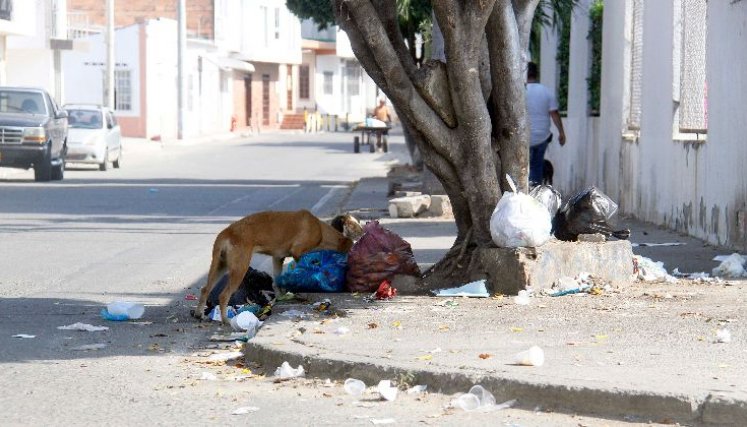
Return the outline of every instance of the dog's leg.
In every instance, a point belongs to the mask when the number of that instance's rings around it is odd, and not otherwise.
[[[272,286],[275,293],[276,299],[280,294],[280,290],[277,284],[277,279],[282,272],[282,268],[285,257],[273,257],[273,281]]]
[[[251,260],[253,251],[252,247],[239,249],[238,247],[234,247],[232,251],[226,255],[226,262],[228,270],[228,283],[219,296],[219,302],[223,325],[228,325],[229,321],[227,314],[227,308],[228,302],[233,294],[240,286],[245,275],[248,270]]]
[[[225,255],[222,248],[218,248],[219,244],[217,240],[214,246],[213,255],[206,284],[201,289],[199,302],[193,314],[194,317],[201,320],[204,318],[204,310],[210,293],[217,282],[225,271],[225,261],[223,258]]]

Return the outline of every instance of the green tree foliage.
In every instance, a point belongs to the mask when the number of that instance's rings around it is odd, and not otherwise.
[[[588,38],[591,45],[591,66],[589,78],[587,79],[589,94],[589,108],[592,115],[599,114],[601,94],[602,36],[604,3],[603,0],[595,0],[590,7],[589,12],[590,21],[590,26]]]

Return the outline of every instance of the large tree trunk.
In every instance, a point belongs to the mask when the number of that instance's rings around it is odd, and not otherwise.
[[[442,183],[452,203],[458,234],[452,249],[433,271],[451,283],[469,275],[470,263],[463,263],[475,248],[492,246],[489,229],[490,216],[501,195],[502,174],[508,173],[524,190],[527,186],[528,164],[528,136],[524,90],[525,51],[531,17],[539,0],[434,0],[434,57],[441,60],[419,68],[405,44],[397,23],[396,2],[387,0],[331,0],[338,23],[347,33],[356,56],[367,72],[393,103],[406,131],[417,146],[424,163]]]

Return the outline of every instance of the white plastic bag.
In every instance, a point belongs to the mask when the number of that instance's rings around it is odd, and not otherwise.
[[[507,179],[514,192],[505,192],[497,204],[491,218],[490,225],[491,237],[497,246],[510,248],[519,247],[535,247],[540,246],[549,240],[551,236],[552,220],[546,207],[529,195],[518,192],[512,179],[507,175]]]

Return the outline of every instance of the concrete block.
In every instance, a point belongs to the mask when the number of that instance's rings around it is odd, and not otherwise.
[[[429,210],[430,213],[436,216],[451,215],[453,214],[452,208],[448,196],[442,195],[431,195],[431,204]]]
[[[389,200],[389,212],[391,217],[396,218],[406,218],[413,217],[425,211],[430,207],[431,199],[429,195],[420,195],[418,196],[413,196],[396,198]]]
[[[603,236],[605,235],[598,233],[594,233],[596,234],[581,234],[577,237],[579,242],[583,242],[602,243],[607,241],[606,236]]]
[[[407,191],[399,190],[394,192],[394,196],[397,198],[405,197],[418,196],[422,194],[422,192],[418,191]]]
[[[538,248],[490,248],[478,249],[473,255],[473,267],[469,276],[464,278],[464,284],[475,280],[486,279],[490,293],[500,293],[514,295],[529,285],[535,290],[549,288],[561,277],[568,276],[573,277],[584,271],[615,286],[620,286],[631,282],[633,270],[633,256],[631,243],[627,241],[612,241],[603,243],[551,241]],[[423,279],[419,289],[423,291],[443,287],[443,283],[437,283],[441,278],[437,273]]]

